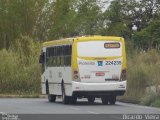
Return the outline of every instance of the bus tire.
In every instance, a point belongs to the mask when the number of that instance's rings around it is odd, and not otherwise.
[[[63,82],[61,86],[62,92],[62,103],[65,104],[69,104],[70,102],[70,98],[71,97],[67,96],[66,97],[65,90]]]
[[[48,97],[48,101],[51,102],[55,102],[56,99],[56,95],[53,95],[49,94]]]
[[[102,103],[102,104],[107,105],[109,100],[108,97],[109,96],[103,96],[101,97]]]
[[[73,95],[72,94],[71,100],[71,104],[76,104],[77,102],[77,96]]]
[[[109,97],[109,102],[112,106],[113,105],[116,103],[116,97],[117,96],[113,95]]]
[[[95,97],[91,96],[88,97],[88,102],[92,104],[94,103],[95,99]]]
[[[49,94],[49,84],[47,79],[45,84],[46,86],[46,94],[50,95]]]

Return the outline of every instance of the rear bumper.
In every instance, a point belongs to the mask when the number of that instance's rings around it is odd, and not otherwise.
[[[106,96],[115,95],[116,96],[120,96],[124,95],[125,91],[126,90],[120,90],[118,91],[75,91],[74,90],[73,95],[80,97],[84,96],[82,97],[93,96],[97,97]]]
[[[83,96],[90,95],[94,95],[98,96],[107,95],[113,94],[118,95],[122,95],[124,94],[126,90],[126,86],[127,82],[125,81],[121,81],[123,82],[116,82],[100,83],[86,83],[76,82],[72,82],[72,93],[77,95],[79,94]]]
[[[126,81],[123,81],[119,82],[113,82],[99,83],[88,83],[76,82],[72,82],[72,91],[117,91],[126,90],[126,86],[127,82]]]

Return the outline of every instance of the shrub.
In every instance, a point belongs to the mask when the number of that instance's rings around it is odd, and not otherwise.
[[[158,95],[154,93],[149,93],[147,94],[143,97],[141,99],[141,104],[144,105],[151,106],[149,105],[153,104],[158,97]]]
[[[151,106],[156,107],[160,107],[160,96],[159,97],[158,96],[152,104],[151,102]]]
[[[128,55],[127,60],[127,78],[128,82],[127,91],[126,95],[129,96],[136,97],[134,98],[139,98],[143,97],[146,91],[146,87],[149,86],[154,85],[156,86],[160,84],[160,64],[160,60],[159,62],[160,57],[160,53],[156,50],[151,50],[147,52],[142,51],[140,52],[135,51],[132,55]]]
[[[30,38],[26,36],[21,36],[21,38],[17,39],[15,43],[11,46],[9,50],[4,49],[0,51],[0,75],[0,93],[3,94],[7,93],[8,94],[28,94],[39,93],[40,91],[40,81],[41,71],[40,66],[38,62],[38,58],[40,50],[40,43],[36,42],[32,42],[34,41]]]

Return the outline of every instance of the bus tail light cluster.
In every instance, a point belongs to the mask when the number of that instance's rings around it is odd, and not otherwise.
[[[122,69],[121,77],[121,81],[125,81],[126,79],[126,69],[124,69],[123,71]]]
[[[74,80],[78,82],[79,81],[80,81],[79,77],[79,73],[78,70],[74,70],[73,72],[73,76]]]

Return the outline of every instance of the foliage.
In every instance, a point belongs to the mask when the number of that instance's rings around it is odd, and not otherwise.
[[[34,37],[34,28],[37,21],[37,19],[39,15],[39,11],[42,11],[43,7],[47,0],[0,0],[0,48],[9,48],[12,42],[14,42],[16,38],[20,37],[20,35],[25,35]]]
[[[104,13],[105,21],[106,21],[106,25],[105,27],[107,28],[103,29],[108,33],[105,34],[109,35],[124,36],[124,35],[127,36],[127,32],[129,31],[127,27],[127,25],[124,20],[123,17],[123,8],[120,1],[116,0],[114,0],[109,7]]]
[[[22,35],[30,36],[36,41],[44,41],[54,39],[58,39],[62,37],[70,37],[80,35],[95,35],[93,34],[107,35],[122,36],[129,40],[135,40],[134,44],[140,48],[144,49],[148,49],[153,42],[153,36],[154,38],[154,44],[159,44],[159,35],[160,2],[157,0],[143,0],[139,1],[135,0],[111,0],[108,7],[104,12],[102,7],[107,6],[109,3],[107,0],[99,1],[101,0],[66,0],[65,2],[62,0],[15,0],[0,0],[0,49],[5,48],[9,48],[13,42]],[[135,33],[132,29],[133,25],[137,26],[137,32]]]
[[[152,103],[151,102],[151,106],[156,107],[160,107],[160,96],[154,99],[156,100]]]
[[[139,98],[143,97],[145,92],[146,92],[146,87],[149,86],[155,85],[155,86],[160,84],[159,77],[160,77],[159,75],[160,69],[159,64],[160,64],[159,60],[160,58],[160,54],[157,50],[153,49],[147,52],[143,52],[145,51],[140,52],[135,50],[135,52],[127,57],[128,61],[127,62],[127,76],[128,84],[127,91],[127,95],[130,96],[134,97]]]
[[[155,106],[160,107],[160,96],[154,93],[149,93],[145,95],[146,96],[141,99],[141,104],[144,105],[151,106]]]
[[[154,20],[156,21],[152,21],[149,25],[149,26],[142,30],[143,31],[138,32],[134,35],[134,39],[135,43],[138,47],[143,49],[146,50],[150,48],[155,48],[160,49],[160,37],[159,39],[160,35],[160,21],[158,20]]]
[[[14,47],[12,47],[8,50],[4,49],[0,51],[0,75],[0,93],[21,94],[25,94],[23,93],[30,94],[39,93],[40,91],[40,74],[41,76],[40,66],[38,63],[38,56],[40,49],[40,44],[38,43],[32,42],[34,41],[30,38],[25,36],[25,37],[22,36],[21,38],[16,40]]]
[[[78,1],[71,0],[67,0],[67,2],[65,2],[62,0],[58,0],[58,1],[54,3],[54,7],[53,8],[54,14],[52,18],[53,26],[50,30],[49,35],[49,39],[54,39],[62,37],[68,37],[80,35],[90,35],[95,34],[98,30],[99,26],[99,19],[101,14],[101,10],[100,9],[96,3],[96,0],[76,0]]]

